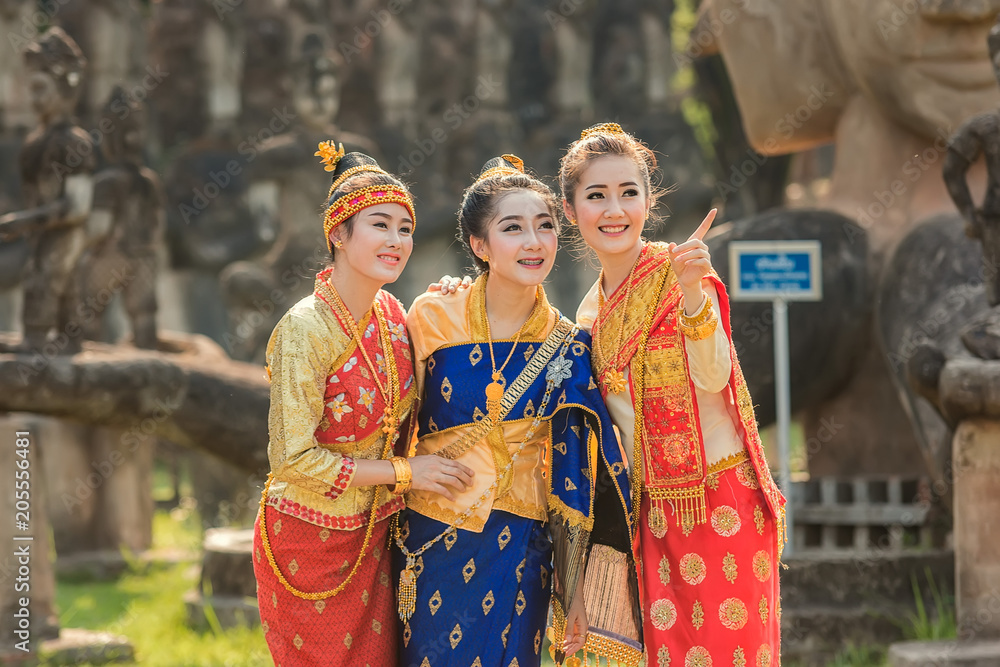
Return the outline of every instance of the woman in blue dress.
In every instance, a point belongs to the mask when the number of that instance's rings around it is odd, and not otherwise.
[[[611,604],[608,599],[636,589],[634,580],[614,581],[595,569],[597,584],[584,595],[584,572],[589,556],[610,553],[608,546],[591,544],[599,534],[622,563],[631,558],[628,475],[621,450],[591,370],[590,337],[549,304],[542,286],[555,261],[558,242],[558,203],[547,186],[525,173],[518,157],[507,155],[488,161],[476,182],[466,190],[459,214],[460,236],[481,273],[471,288],[450,294],[428,293],[416,298],[407,317],[421,406],[415,454],[433,454],[463,463],[474,471],[473,485],[450,496],[411,490],[397,529],[400,615],[403,622],[401,664],[416,667],[526,667],[539,665],[551,597],[556,660],[581,649],[609,655],[608,644],[625,642],[616,651],[638,657],[641,644],[611,633],[600,647],[584,609],[620,609],[635,630],[629,604]]]

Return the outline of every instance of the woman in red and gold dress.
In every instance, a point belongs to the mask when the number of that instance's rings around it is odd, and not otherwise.
[[[410,255],[415,217],[411,195],[403,184],[380,168],[374,159],[324,142],[317,153],[334,176],[323,220],[333,266],[317,274],[315,292],[294,305],[275,327],[266,352],[271,386],[268,451],[271,468],[255,530],[254,562],[262,629],[276,665],[395,666],[398,657],[394,587],[390,581],[389,518],[404,507],[401,494],[411,487],[452,497],[472,482],[472,471],[461,464],[430,455],[408,459],[392,455],[402,432],[405,438],[415,398],[412,360],[402,304],[380,288],[398,278]]]
[[[642,234],[657,194],[650,181],[657,162],[651,150],[614,123],[586,129],[562,159],[560,174],[565,213],[600,260],[602,273],[579,307],[576,321],[592,331],[594,372],[630,462],[636,531],[634,549],[639,572],[647,664],[661,666],[778,665],[780,644],[778,561],[783,540],[784,500],[768,471],[747,387],[732,344],[726,289],[712,269],[708,247],[701,240],[715,216],[712,211],[692,237],[680,245],[644,242]]]

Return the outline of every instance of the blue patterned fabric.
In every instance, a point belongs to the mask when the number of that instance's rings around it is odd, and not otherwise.
[[[522,667],[537,667],[540,663],[550,595],[552,568],[552,547],[545,525],[541,522],[494,510],[481,533],[458,530],[454,536],[435,545],[417,561],[417,598],[415,614],[402,631],[400,667],[508,667],[512,664]],[[407,549],[414,550],[446,529],[445,524],[407,510],[400,519]],[[400,552],[395,550],[396,571],[404,566]]]

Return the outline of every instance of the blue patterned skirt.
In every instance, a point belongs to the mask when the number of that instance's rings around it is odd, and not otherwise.
[[[399,667],[511,667],[539,666],[550,597],[552,547],[546,526],[541,522],[494,509],[480,534],[459,529],[455,536],[439,541],[417,560],[417,598],[415,614],[403,628]],[[446,524],[408,510],[400,518],[407,549],[415,550],[446,529]],[[405,563],[399,551],[395,550],[395,581]]]

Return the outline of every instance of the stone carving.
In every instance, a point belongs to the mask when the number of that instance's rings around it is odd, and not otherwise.
[[[108,294],[120,293],[131,325],[134,345],[141,348],[157,349],[156,302],[157,252],[163,225],[163,195],[158,175],[144,165],[142,152],[146,141],[147,118],[143,105],[117,86],[107,101],[99,121],[103,137],[103,151],[108,165],[95,176],[93,208],[88,226],[91,233],[90,244],[81,261],[80,295],[77,310],[102,312]],[[91,317],[84,326],[89,338],[111,342],[101,327],[102,317]]]
[[[329,190],[329,176],[317,164],[314,154],[318,143],[331,138],[346,145],[348,150],[375,151],[377,147],[368,138],[339,130],[333,122],[340,104],[342,62],[323,34],[316,30],[303,33],[288,58],[291,63],[288,72],[296,124],[289,131],[262,142],[253,163],[249,165],[245,199],[256,228],[272,231],[274,243],[261,258],[232,263],[221,274],[222,288],[230,313],[230,325],[226,343],[234,358],[261,361],[264,348],[273,326],[288,307],[313,289],[310,277],[329,257],[319,221],[320,210]]]
[[[1000,104],[986,47],[986,36],[1000,8],[996,2],[896,3],[886,0],[706,0],[695,36],[709,35],[726,63],[750,142],[762,155],[780,155],[834,142],[835,156],[827,207],[857,221],[867,239],[870,282],[880,292],[878,277],[894,279],[880,269],[886,257],[920,220],[954,209],[938,173],[945,156],[948,136],[968,117]],[[817,433],[831,416],[847,425],[811,454],[810,471],[819,474],[856,473],[861,460],[866,473],[918,474],[929,468],[936,479],[943,478],[951,433],[928,405],[920,405],[905,380],[905,363],[895,363],[870,342],[859,349],[868,351],[854,361],[855,374],[840,392],[806,409],[806,433]],[[811,367],[817,377],[829,373],[826,360],[810,355],[791,362]],[[978,164],[969,171],[972,193],[981,192],[984,172]],[[874,400],[897,393],[899,401]]]
[[[25,348],[42,350],[52,332],[58,334],[54,352],[72,352],[79,348],[80,328],[71,316],[71,284],[84,244],[85,233],[83,225],[90,211],[93,183],[94,147],[88,133],[73,123],[72,114],[79,96],[86,61],[78,46],[60,28],[53,28],[26,49],[25,58],[32,104],[40,123],[26,138],[19,160],[25,210],[0,216],[0,240],[29,239],[29,263],[24,281],[23,323]]]
[[[954,210],[938,175],[948,136],[968,117],[998,106],[1000,99],[990,68],[985,38],[1000,7],[994,0],[902,3],[880,0],[706,0],[699,30],[710,32],[727,66],[751,145],[764,155],[781,155],[834,141],[836,154],[828,205],[857,221],[868,231],[874,256],[884,255],[916,222],[936,213]],[[975,176],[981,187],[982,173]]]

